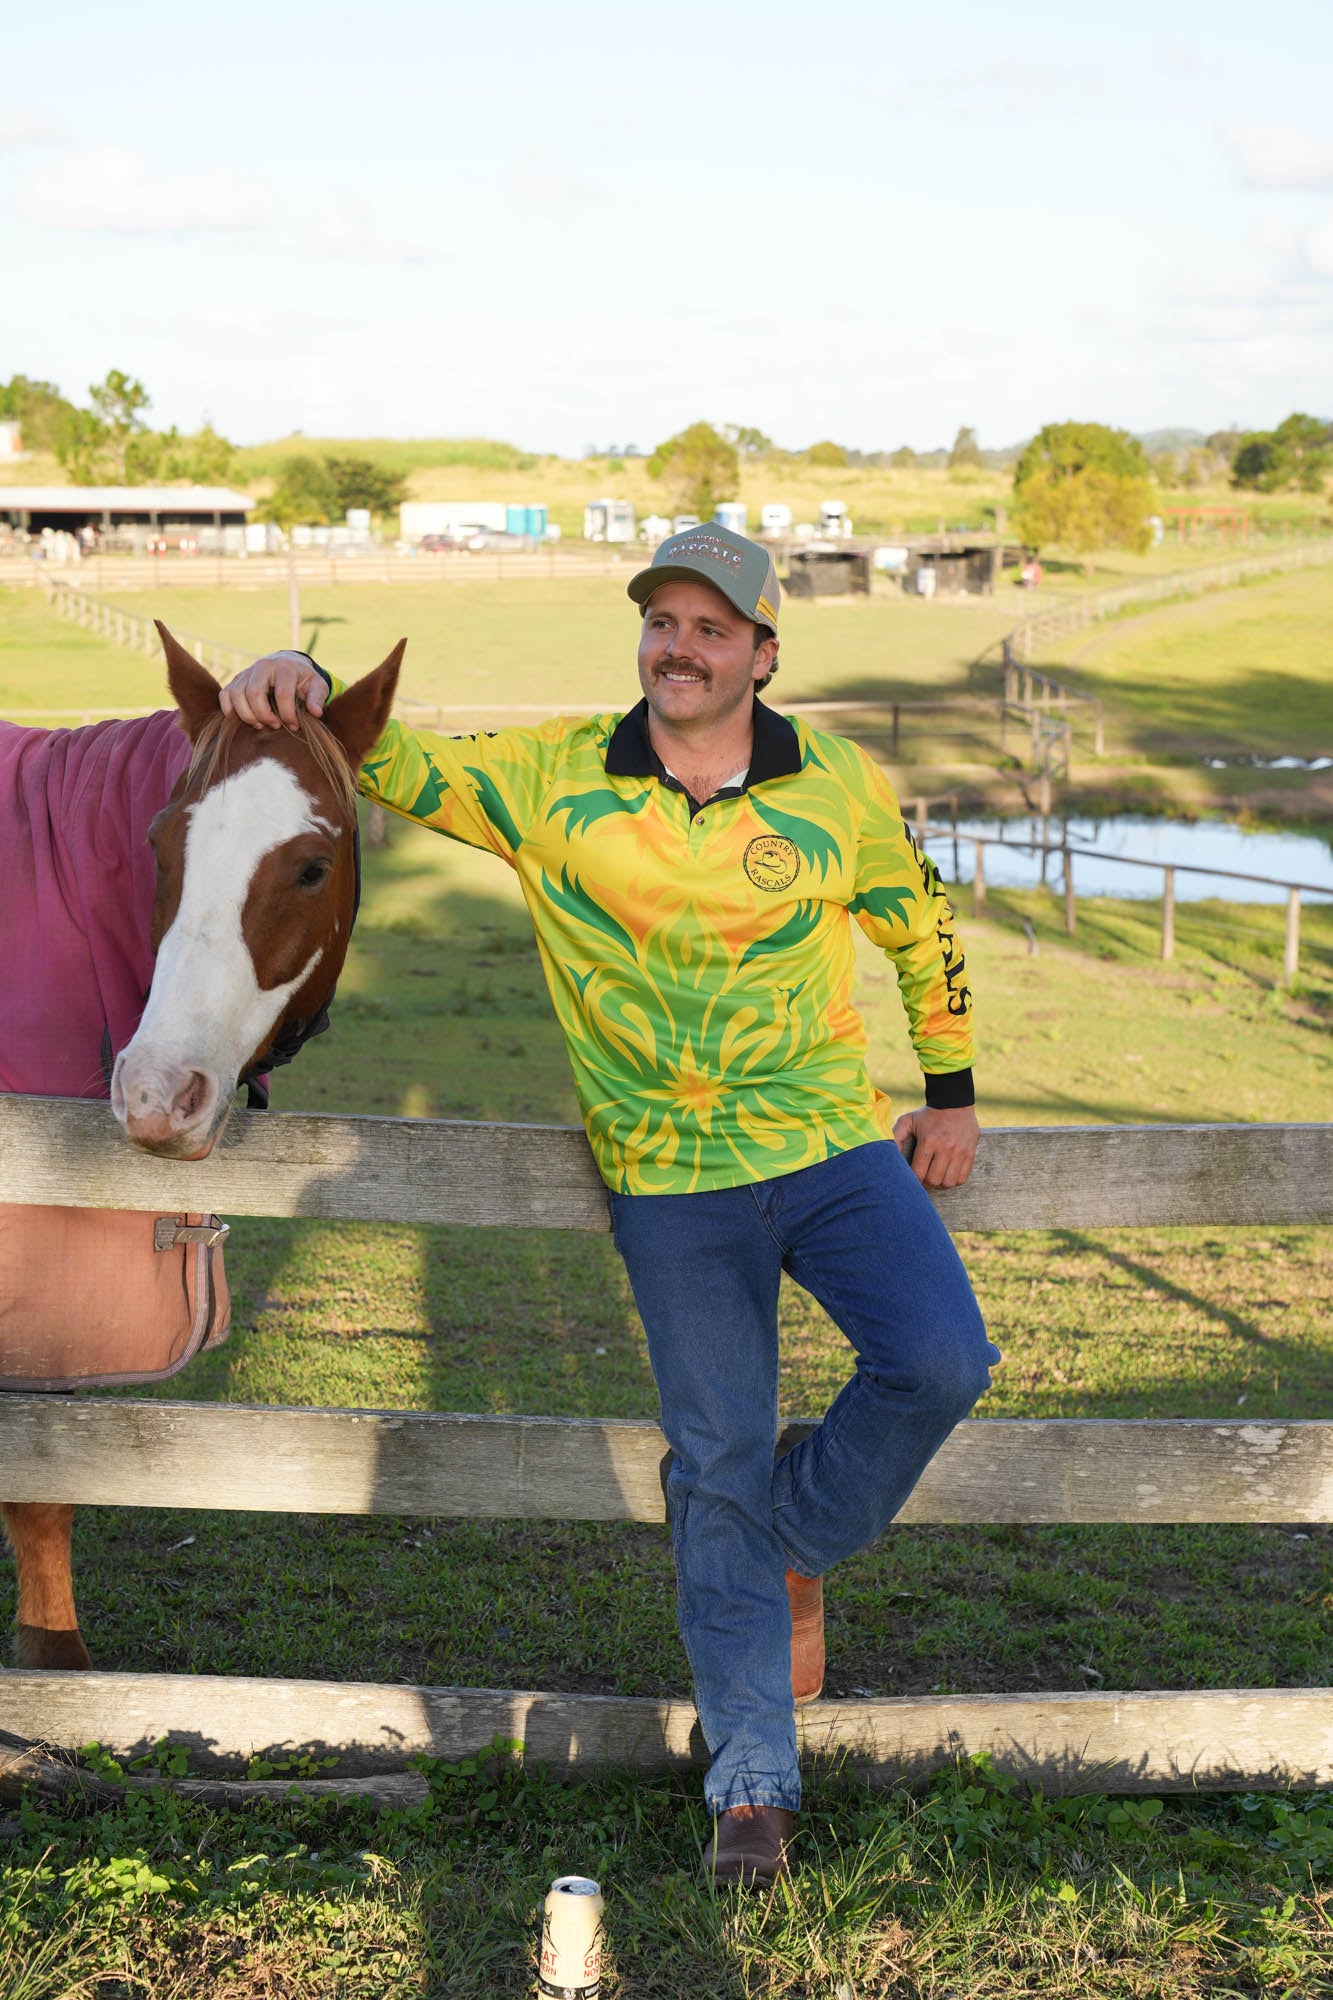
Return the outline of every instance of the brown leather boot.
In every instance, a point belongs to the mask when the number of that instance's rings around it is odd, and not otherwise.
[[[795,1832],[795,1813],[785,1809],[762,1805],[743,1805],[723,1810],[717,1815],[713,1839],[704,1855],[702,1875],[708,1883],[735,1883],[745,1887],[770,1884],[788,1872],[787,1851]]]
[[[816,1700],[822,1690],[825,1671],[825,1646],[822,1577],[807,1578],[788,1568],[786,1575],[792,1626],[791,1664],[794,1706],[800,1707]]]

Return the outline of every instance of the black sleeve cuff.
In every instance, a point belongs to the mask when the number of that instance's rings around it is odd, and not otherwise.
[[[975,1102],[975,1088],[971,1067],[954,1072],[924,1075],[925,1099],[927,1107],[943,1109],[972,1106]]]

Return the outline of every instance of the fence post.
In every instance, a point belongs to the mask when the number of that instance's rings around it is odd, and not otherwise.
[[[1063,851],[1063,871],[1064,917],[1065,931],[1068,936],[1074,936],[1076,932],[1076,911],[1073,866],[1073,858],[1067,843],[1067,837]]]
[[[1097,698],[1095,705],[1094,755],[1099,760],[1104,754],[1103,704],[1101,698]]]
[[[1173,958],[1175,939],[1175,868],[1168,866],[1163,869],[1163,888],[1161,950],[1161,958],[1165,961]]]
[[[978,836],[975,840],[975,857],[973,891],[973,917],[978,918],[984,915],[985,903],[984,852],[984,843]]]
[[[924,845],[926,837],[928,818],[928,807],[929,801],[924,797],[916,797],[914,808],[915,832],[918,845]]]
[[[891,754],[895,761],[898,757],[900,741],[900,704],[895,701],[892,705],[891,743]]]
[[[1300,890],[1294,886],[1289,888],[1287,909],[1284,960],[1284,981],[1290,987],[1298,976],[1300,916]]]

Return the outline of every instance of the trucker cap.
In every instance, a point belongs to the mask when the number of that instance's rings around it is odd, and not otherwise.
[[[713,585],[746,617],[769,628],[776,635],[780,593],[773,561],[766,549],[718,523],[712,521],[673,536],[659,546],[649,567],[637,573],[627,586],[628,596],[642,607],[658,586],[676,579],[701,579]]]

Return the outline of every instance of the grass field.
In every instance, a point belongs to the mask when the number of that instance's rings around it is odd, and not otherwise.
[[[611,1946],[607,1999],[1017,2000],[1017,1996],[1309,1996],[1333,1990],[1333,1796],[1049,1801],[965,1767],[913,1792],[871,1795],[836,1770],[813,1775],[797,1879],[774,1899],[710,1901],[691,1882],[704,1832],[697,1780],[558,1782],[502,1757],[476,1768],[432,1768],[429,1807],[400,1814],[291,1805],[214,1813],[159,1797],[87,1814],[26,1804],[0,1826],[0,2000],[293,2000],[315,1995],[510,1996],[529,1991],[535,1909],[554,1872],[585,1867],[606,1883]],[[683,1694],[665,1535],[653,1528],[274,1517],[84,1509],[76,1531],[81,1603],[99,1666]],[[1330,1684],[1333,1536],[1327,1528],[894,1530],[829,1584],[830,1693]],[[641,1330],[609,1243],[577,1235],[244,1222],[234,1232],[235,1333],[166,1392],[211,1399],[643,1417],[655,1413]],[[1333,912],[1308,911],[1301,987],[1278,992],[1281,911],[1181,905],[1174,964],[1155,962],[1155,907],[1084,899],[1071,945],[1049,894],[992,894],[989,921],[964,926],[979,1004],[979,1082],[986,1123],[1333,1119]],[[979,1416],[1333,1416],[1329,1231],[1275,1229],[973,1235],[961,1244],[1005,1363]],[[500,865],[404,827],[386,852],[368,852],[366,898],[330,1034],[277,1079],[278,1107],[573,1121],[572,1086],[513,879]],[[573,584],[557,607],[470,591],[443,608],[412,658],[419,700],[483,699],[520,652],[527,699],[615,699],[627,678],[622,611]],[[909,605],[898,625],[878,606],[793,607],[786,648],[793,684],[816,651],[831,679],[808,691],[851,689],[889,649],[904,684],[951,685],[978,634]],[[817,1309],[790,1287],[783,1295],[784,1406],[793,1416],[822,1408],[843,1374],[843,1344]],[[875,1078],[904,1103],[918,1090],[890,971],[867,947],[860,966]],[[59,626],[57,687],[101,685],[127,706],[155,699],[156,669]],[[351,590],[330,601],[319,650],[334,663],[365,665],[395,607]],[[23,651],[46,637],[31,596],[32,626],[0,625],[0,700],[32,691]],[[1265,704],[1240,649],[1215,709],[1236,742]],[[217,596],[209,606],[263,624],[264,601]],[[516,604],[532,649],[514,643]]]
[[[1107,757],[1094,763],[1086,727],[1079,729],[1071,807],[1233,815],[1316,824],[1333,816],[1333,773],[1252,768],[1247,757],[1310,756],[1333,748],[1333,569],[1317,569],[1266,580],[1114,623],[1049,647],[1041,663],[1106,704]],[[401,685],[405,703],[450,709],[449,727],[489,726],[534,704],[616,708],[634,697],[635,618],[615,579],[593,577],[304,588],[302,639],[330,668],[350,676],[374,663],[401,633],[410,639]],[[993,812],[1023,811],[1022,780],[998,739],[998,666],[975,663],[1032,605],[1023,593],[1005,589],[993,599],[934,604],[899,595],[786,603],[776,704],[819,699],[904,702],[899,754],[894,757],[885,715],[835,718],[892,768],[904,795],[961,793]],[[54,618],[36,592],[0,590],[0,711],[39,718],[46,707],[149,706],[162,697],[162,669]],[[141,594],[116,592],[117,605],[258,653],[288,639],[286,591],[174,587]],[[1137,573],[1126,557],[1109,582]],[[1083,587],[1083,579],[1060,576],[1060,591]],[[1210,769],[1210,755],[1234,760]]]

